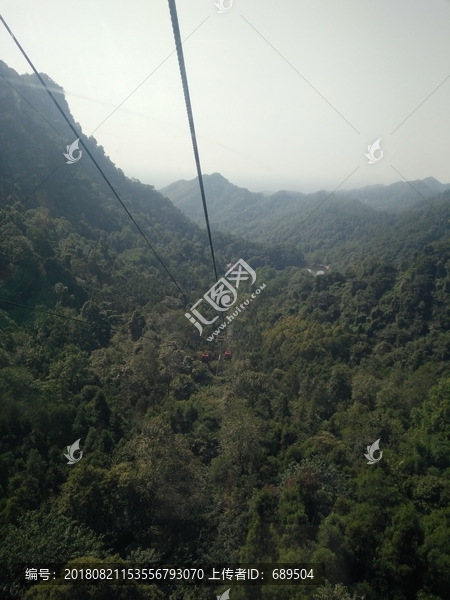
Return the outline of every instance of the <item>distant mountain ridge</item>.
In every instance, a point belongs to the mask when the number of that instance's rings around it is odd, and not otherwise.
[[[361,202],[379,210],[388,210],[392,212],[398,211],[413,206],[422,200],[423,198],[428,199],[444,192],[450,188],[450,183],[443,184],[433,177],[428,177],[422,180],[417,180],[409,182],[399,181],[387,186],[380,184],[368,186],[359,189],[337,192],[338,195],[359,200]]]
[[[333,194],[324,190],[309,194],[282,190],[272,194],[250,192],[231,183],[219,173],[203,176],[212,230],[227,231],[254,241],[276,244],[289,244],[297,247],[310,262],[339,265],[343,267],[351,261],[373,253],[385,259],[399,262],[408,256],[412,247],[419,248],[446,235],[447,219],[438,211],[447,211],[450,197],[450,184],[443,184],[432,177],[410,182],[397,182],[388,186],[381,185],[369,186],[357,190],[339,191]],[[205,223],[197,178],[190,181],[183,180],[175,182],[161,190],[183,213],[201,226]]]
[[[275,202],[283,201],[284,209],[298,205],[300,201],[330,192],[323,190],[307,194],[296,191],[281,190],[277,192],[252,192],[247,189],[236,186],[219,173],[203,175],[208,204],[211,208],[211,222],[223,224],[226,220],[228,214],[233,212],[239,206],[239,210],[258,206],[263,212]],[[450,189],[450,183],[443,184],[433,177],[428,177],[422,180],[417,180],[409,182],[399,181],[389,185],[378,184],[363,187],[358,189],[338,191],[333,194],[334,197],[356,200],[377,210],[387,210],[391,212],[396,212],[413,206],[422,200],[431,198]],[[191,180],[179,180],[163,188],[159,191],[170,199],[183,212],[193,220],[202,225],[204,219],[202,205],[198,202],[199,196],[198,178]]]

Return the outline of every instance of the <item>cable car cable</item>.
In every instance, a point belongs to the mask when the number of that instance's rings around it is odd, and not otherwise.
[[[177,52],[178,60],[182,83],[192,142],[202,200],[208,235],[212,258],[213,265],[216,281],[218,281],[218,276],[212,240],[204,187],[199,155],[192,108],[190,98],[183,52],[181,37],[178,20],[175,0],[168,0],[173,30]]]

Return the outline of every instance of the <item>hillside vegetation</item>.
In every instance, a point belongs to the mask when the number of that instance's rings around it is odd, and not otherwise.
[[[0,62],[0,561],[2,598],[49,599],[208,598],[225,590],[196,586],[94,586],[74,584],[51,586],[25,583],[20,565],[153,564],[324,563],[326,586],[232,588],[232,598],[287,600],[447,600],[450,581],[450,274],[449,201],[445,194],[432,202],[444,220],[426,203],[401,214],[389,230],[383,229],[385,215],[353,201],[344,206],[347,216],[371,229],[365,233],[339,219],[338,206],[308,219],[309,253],[349,251],[345,265],[334,264],[326,274],[315,278],[304,270],[305,256],[293,246],[277,247],[215,231],[214,240],[221,276],[229,263],[244,258],[258,273],[252,290],[265,282],[264,291],[227,328],[234,336],[220,344],[206,342],[184,314],[215,282],[205,232],[153,188],[128,179],[105,155],[94,139],[81,135],[185,294],[184,298],[87,158],[68,166],[62,154],[74,139],[32,76],[20,76]],[[63,453],[78,438],[84,457],[74,465],[68,465]],[[379,438],[383,456],[377,464],[367,465],[366,448]],[[62,89],[48,79],[69,115]],[[226,348],[233,352],[232,361],[216,360]],[[199,361],[204,351],[211,351],[211,363]]]

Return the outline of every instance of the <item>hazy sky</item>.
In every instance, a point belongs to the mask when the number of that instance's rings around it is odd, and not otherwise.
[[[289,189],[306,192],[337,187],[358,167],[341,189],[405,179],[410,180],[433,176],[445,183],[450,182],[450,0],[232,0],[232,8],[220,14],[214,0],[177,0],[177,7],[182,39],[196,30],[183,45],[203,173],[219,172],[232,182],[255,191]],[[176,54],[173,36],[167,0],[1,0],[0,12],[40,72],[45,72],[64,88],[71,111],[87,136],[93,134],[116,165],[130,177],[136,177],[159,188],[179,179],[193,179],[196,173]],[[0,58],[19,73],[32,72],[0,23]],[[367,146],[381,137],[382,160],[368,165]],[[101,122],[156,69],[152,76],[94,133]],[[222,0],[227,8],[231,0]]]

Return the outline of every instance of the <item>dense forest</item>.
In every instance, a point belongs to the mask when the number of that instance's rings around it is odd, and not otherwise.
[[[324,563],[325,585],[233,587],[231,599],[323,600],[446,600],[450,586],[450,275],[449,198],[448,191],[393,215],[352,200],[324,204],[287,245],[269,245],[229,233],[213,232],[219,276],[241,257],[257,272],[256,281],[246,294],[265,282],[264,292],[233,321],[223,342],[208,343],[184,316],[187,310],[215,283],[206,233],[152,187],[130,179],[114,166],[97,142],[78,131],[152,245],[147,244],[87,157],[67,166],[63,154],[74,137],[34,75],[20,75],[0,61],[0,589],[4,599],[119,599],[210,598],[230,586],[60,585],[30,584],[23,579],[23,565],[188,565],[258,563]],[[313,259],[331,262],[325,275],[314,277],[303,268]],[[67,464],[67,447],[79,438],[83,457],[74,465]],[[382,459],[367,465],[366,448],[379,438]],[[44,75],[67,115],[72,118],[61,87]],[[225,350],[232,351],[232,361],[218,360]],[[212,353],[209,363],[199,360],[205,351]],[[178,289],[161,264],[161,259],[177,282]]]

